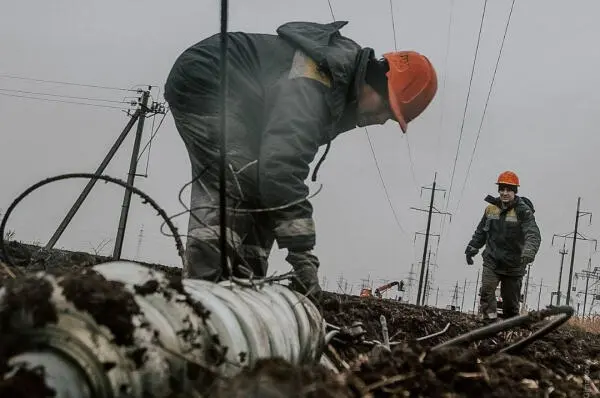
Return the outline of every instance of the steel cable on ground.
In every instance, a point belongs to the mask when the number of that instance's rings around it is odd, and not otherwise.
[[[498,68],[501,58],[507,34],[509,28],[515,2],[515,0],[512,0],[511,6],[507,20],[499,52],[494,69],[492,78],[485,103],[483,112],[481,118],[475,142],[470,159],[461,191],[457,205],[455,211],[456,212],[460,205],[461,200],[464,192],[474,158],[480,136],[488,105],[493,88]]]

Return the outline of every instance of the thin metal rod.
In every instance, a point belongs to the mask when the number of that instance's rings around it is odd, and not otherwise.
[[[219,182],[220,186],[219,194],[220,200],[220,238],[221,266],[223,270],[227,269],[226,234],[226,225],[227,221],[226,210],[226,148],[227,95],[228,90],[227,73],[227,58],[228,36],[227,32],[228,14],[228,0],[221,0],[220,42],[220,74],[220,127],[221,129]]]
[[[139,110],[140,114],[138,121],[137,129],[134,141],[134,144],[130,160],[130,164],[127,182],[128,186],[133,186],[135,178],[141,141],[143,133],[145,119],[151,87],[149,87],[148,90],[143,92],[142,99]],[[124,238],[128,217],[132,194],[131,188],[127,188],[125,191],[122,206],[113,254],[113,258],[116,260],[120,259],[123,245]]]
[[[45,247],[46,250],[52,249],[63,233],[89,194],[91,190],[97,181],[96,178],[88,180],[89,181],[61,223],[48,242]],[[104,171],[136,122],[140,114],[139,108],[131,117],[129,121],[95,172],[94,175],[101,176]]]

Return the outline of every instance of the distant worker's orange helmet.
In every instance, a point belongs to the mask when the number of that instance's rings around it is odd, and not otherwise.
[[[396,121],[399,123],[404,134],[407,130],[407,124],[421,114],[432,101],[437,91],[437,76],[434,68],[428,58],[414,51],[401,51],[383,54],[389,65],[389,70],[386,74],[388,81],[389,102]]]
[[[505,171],[500,174],[498,178],[497,183],[499,185],[504,185],[519,186],[519,179],[517,175],[514,172],[510,171]]]

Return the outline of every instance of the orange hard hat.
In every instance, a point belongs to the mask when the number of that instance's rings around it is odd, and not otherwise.
[[[407,124],[418,116],[423,112],[433,99],[437,91],[437,78],[435,70],[428,58],[414,51],[400,51],[387,53],[383,55],[387,61],[389,66],[389,70],[386,74],[388,81],[389,102],[396,121],[399,123],[404,134],[407,130]]]
[[[499,176],[497,182],[498,185],[502,184],[504,185],[519,186],[519,179],[517,175],[513,172],[511,171],[503,171]]]

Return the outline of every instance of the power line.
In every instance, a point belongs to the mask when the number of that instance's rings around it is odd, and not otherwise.
[[[5,92],[18,93],[23,94],[40,95],[54,97],[74,99],[93,101],[105,102],[110,103],[118,103],[120,104],[125,103],[129,104],[132,102],[123,100],[122,101],[105,99],[85,97],[73,96],[58,94],[47,93],[31,91],[19,90],[12,89],[0,88],[0,91]]]
[[[510,11],[508,16],[499,52],[495,66],[492,78],[480,122],[477,135],[467,170],[464,181],[459,198],[456,209],[457,210],[460,204],[466,185],[469,175],[470,171],[477,147],[484,120],[488,106],[489,101],[493,88],[499,64],[502,54],[506,37],[509,27],[514,6],[516,0],[512,0]]]
[[[406,234],[406,232],[402,226],[397,215],[390,198],[389,193],[382,174],[377,158],[375,154],[374,148],[367,129],[368,128],[364,127],[366,134],[375,163],[387,200],[394,216],[395,221],[401,231]]]
[[[392,0],[389,1],[390,6],[390,10],[391,18],[393,33],[394,47],[397,52],[397,47],[396,34],[394,16]]]
[[[442,135],[445,105],[446,93],[446,87],[448,71],[448,64],[450,44],[451,31],[453,20],[454,0],[450,0],[450,8],[447,35],[446,51],[444,65],[445,72],[444,74],[443,81],[440,116],[440,125],[438,133],[438,138],[436,152],[436,165],[435,169],[437,170],[439,165],[441,144],[441,139]],[[445,216],[441,217],[439,231],[440,235],[443,235],[446,218]],[[439,248],[439,240],[438,242],[438,250]]]
[[[384,191],[387,200],[394,217],[396,223],[402,233],[406,234],[406,232],[400,223],[399,218],[394,208],[381,171],[378,160],[376,156],[372,142],[366,126],[364,129],[368,140],[373,158],[381,181]],[[331,0],[327,0],[334,23],[336,21],[332,5]],[[414,171],[413,173],[413,179],[414,177]],[[410,147],[409,152],[410,154]],[[412,165],[412,159],[411,162]]]
[[[29,99],[44,101],[53,102],[72,104],[92,106],[97,107],[124,110],[124,107],[120,107],[108,105],[95,104],[79,102],[54,99],[47,98],[43,98],[27,96],[14,94],[9,94],[1,92],[0,91],[0,95],[10,97]]]
[[[480,42],[483,24],[484,22],[487,4],[488,0],[485,0],[481,18],[477,42],[476,44],[475,55],[473,60],[472,67],[464,110],[462,120],[458,143],[452,171],[450,184],[447,201],[446,208],[447,209],[450,202],[451,195],[456,168],[457,161],[459,154],[462,139],[466,117],[466,113],[468,106],[474,73]]]
[[[406,142],[412,177],[415,188],[417,192],[419,192],[418,183],[416,177],[413,158],[409,140],[408,136],[406,136]],[[392,28],[393,33],[394,47],[395,51],[398,51],[396,35],[395,21],[394,16],[394,11],[393,7],[392,0],[390,0],[390,9]]]
[[[165,110],[167,111],[163,114],[163,116],[155,130],[152,133],[148,141],[144,146],[140,152],[137,160],[139,161],[141,158],[147,147],[149,152],[148,157],[148,162],[149,160],[151,145],[151,144],[159,130],[169,110]],[[147,167],[146,169],[146,174],[147,172]]]
[[[332,5],[331,2],[331,0],[327,0],[328,2],[329,7],[331,14],[331,15],[332,16],[334,23],[336,19],[335,18]]]
[[[86,87],[102,89],[124,91],[132,91],[137,92],[138,90],[113,87],[97,85],[85,84],[61,81],[48,80],[33,78],[26,77],[14,75],[4,74],[0,74],[0,78],[16,79],[21,80],[33,81],[38,82],[58,84]]]
[[[446,51],[445,55],[444,66],[445,71],[443,79],[442,88],[442,97],[440,103],[440,127],[438,131],[438,138],[436,152],[436,168],[437,170],[439,160],[440,158],[439,153],[441,146],[441,140],[443,127],[444,113],[444,109],[446,94],[446,86],[448,71],[448,63],[450,44],[451,30],[453,19],[454,0],[450,0],[450,9],[448,26],[447,33]]]

